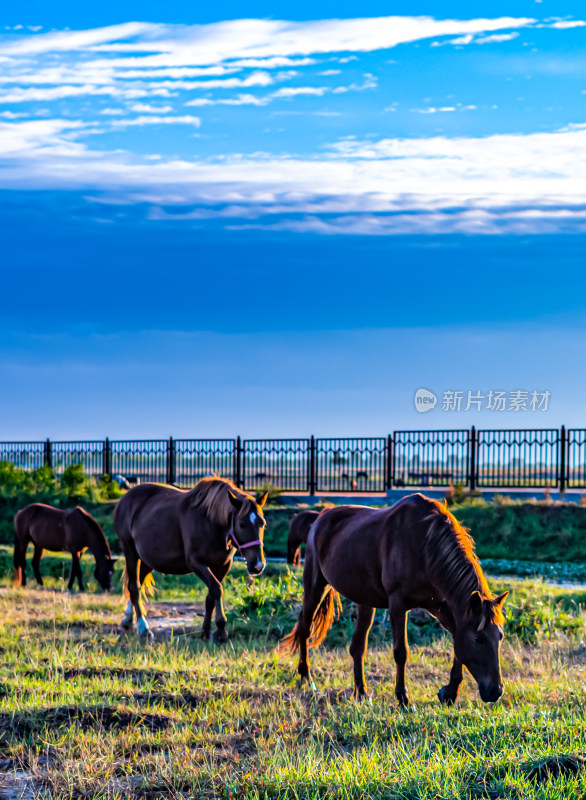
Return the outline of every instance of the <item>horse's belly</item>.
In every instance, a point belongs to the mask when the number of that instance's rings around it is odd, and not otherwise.
[[[330,585],[344,597],[359,605],[364,605],[376,608],[387,608],[389,599],[382,585],[378,585],[368,575],[360,576],[358,581],[354,572],[351,580],[336,576],[335,580],[330,580],[324,570],[324,576]]]
[[[65,544],[62,539],[57,538],[53,539],[46,536],[39,537],[39,543],[36,542],[34,536],[31,536],[31,539],[34,545],[42,547],[43,550],[51,552],[64,552],[66,548]]]
[[[156,543],[149,545],[135,543],[139,557],[145,564],[161,573],[181,575],[191,572],[186,563],[184,554],[182,549],[173,547],[168,545],[164,548],[157,546]]]

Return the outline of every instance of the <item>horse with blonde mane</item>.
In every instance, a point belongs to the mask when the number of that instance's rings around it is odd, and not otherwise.
[[[332,624],[340,593],[358,605],[357,623],[349,650],[354,662],[355,694],[358,698],[365,696],[364,661],[368,636],[376,608],[388,608],[393,640],[393,649],[396,666],[395,694],[401,708],[410,706],[404,677],[408,653],[406,625],[408,610],[418,607],[426,609],[453,635],[454,657],[449,682],[438,691],[441,703],[452,704],[456,701],[465,666],[477,682],[481,699],[486,702],[498,701],[503,691],[500,663],[503,617],[502,608],[508,592],[498,597],[492,595],[475,553],[472,537],[443,504],[418,493],[404,498],[388,510],[356,506],[342,506],[322,511],[310,530],[305,556],[303,605],[295,629],[280,642],[282,649],[299,652],[298,670],[302,680],[310,680],[307,649],[322,642]]]
[[[128,601],[122,627],[130,630],[133,624],[133,611],[136,615],[138,636],[152,638],[141,599],[154,582],[151,573],[155,570],[168,574],[181,575],[194,572],[208,587],[202,633],[204,639],[210,638],[212,611],[216,610],[216,630],[212,639],[222,642],[228,639],[222,600],[222,582],[230,569],[235,553],[240,550],[250,575],[259,576],[264,569],[263,538],[265,523],[262,511],[269,492],[256,498],[238,489],[231,481],[214,476],[203,478],[190,491],[159,484],[141,484],[129,490],[118,502],[114,515],[114,526],[120,540],[126,561],[124,588]]]

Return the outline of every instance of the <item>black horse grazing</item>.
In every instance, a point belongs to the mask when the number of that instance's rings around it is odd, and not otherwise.
[[[139,636],[150,636],[141,601],[141,593],[152,581],[152,571],[178,575],[194,573],[208,586],[202,635],[206,639],[210,637],[212,611],[216,611],[215,641],[227,641],[226,620],[222,604],[222,582],[231,567],[234,556],[239,549],[245,560],[249,574],[257,576],[264,570],[263,537],[265,522],[262,511],[268,492],[256,500],[229,481],[215,477],[203,478],[190,492],[159,484],[142,484],[130,490],[117,504],[114,515],[114,524],[126,559],[125,588],[129,601],[121,627],[131,628],[135,611]]]
[[[88,549],[93,553],[96,563],[94,576],[104,591],[110,591],[115,559],[111,557],[110,548],[103,531],[94,518],[79,506],[73,509],[62,510],[40,503],[34,503],[17,512],[15,519],[14,565],[16,581],[18,585],[26,586],[26,552],[29,541],[34,543],[33,571],[39,586],[44,585],[40,570],[40,562],[44,550],[71,553],[72,563],[68,586],[69,591],[73,590],[74,582],[77,577],[80,591],[84,591],[80,558],[84,550]]]
[[[408,610],[417,607],[426,608],[453,635],[454,659],[449,683],[438,692],[440,701],[451,704],[456,700],[465,665],[477,682],[481,700],[495,702],[503,692],[499,655],[503,621],[502,607],[508,592],[496,598],[492,596],[475,553],[471,537],[444,505],[420,494],[413,494],[389,509],[375,509],[357,506],[341,506],[323,511],[312,527],[307,544],[303,577],[304,589],[303,604],[296,627],[282,642],[283,648],[300,652],[298,671],[303,679],[309,679],[307,648],[321,643],[331,625],[340,593],[358,605],[358,618],[350,649],[354,662],[355,692],[358,697],[365,696],[364,659],[369,631],[373,621],[375,608],[388,608],[392,631],[396,673],[395,693],[401,707],[409,706],[405,682],[405,667],[408,655],[406,621]]]
[[[319,516],[319,512],[308,510],[297,513],[292,518],[289,526],[287,552],[287,563],[300,567],[301,561],[301,545],[306,544],[311,526]]]

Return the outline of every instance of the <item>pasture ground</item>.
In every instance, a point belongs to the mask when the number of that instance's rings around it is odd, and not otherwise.
[[[503,648],[504,697],[495,706],[482,705],[472,679],[466,679],[458,705],[446,710],[436,700],[437,689],[447,680],[451,650],[450,638],[425,618],[410,622],[412,653],[407,678],[414,711],[398,712],[393,693],[393,665],[384,613],[377,614],[366,668],[373,702],[356,703],[351,697],[351,664],[347,649],[352,622],[349,604],[323,647],[313,652],[314,692],[298,684],[294,661],[275,652],[276,640],[293,625],[300,599],[300,572],[271,564],[269,574],[251,584],[237,565],[227,581],[226,601],[232,640],[222,647],[198,640],[189,615],[200,607],[204,590],[192,579],[161,578],[152,612],[163,616],[154,645],[144,646],[117,629],[125,605],[120,595],[66,595],[62,581],[51,578],[46,589],[15,589],[5,580],[0,591],[0,798],[231,798],[316,800],[320,798],[586,798],[586,647],[581,642],[584,592],[551,589],[539,582],[512,583],[510,629]]]

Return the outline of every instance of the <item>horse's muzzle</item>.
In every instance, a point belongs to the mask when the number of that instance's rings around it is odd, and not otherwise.
[[[264,570],[266,564],[262,560],[258,560],[255,564],[248,567],[249,574],[254,575],[260,575]]]
[[[488,686],[479,686],[479,690],[480,696],[483,702],[495,702],[502,696],[503,692],[503,687],[502,683],[497,685]]]

